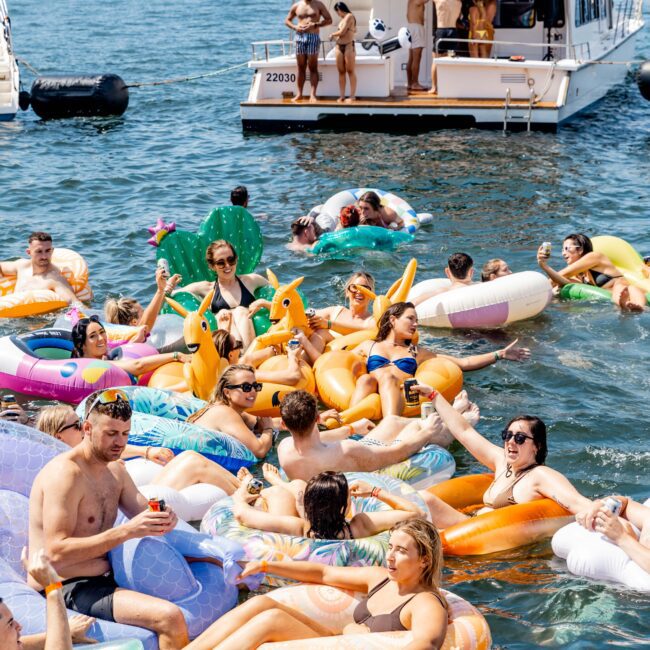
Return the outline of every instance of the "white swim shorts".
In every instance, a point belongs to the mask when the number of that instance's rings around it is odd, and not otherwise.
[[[411,36],[411,46],[413,49],[425,47],[426,43],[425,34],[425,29],[423,25],[416,23],[408,23],[408,28],[410,32]]]

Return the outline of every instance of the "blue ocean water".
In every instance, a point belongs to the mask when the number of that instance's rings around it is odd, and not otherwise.
[[[346,276],[361,267],[375,274],[383,290],[389,286],[412,255],[418,258],[420,279],[439,276],[449,253],[468,251],[480,265],[490,257],[505,257],[514,270],[535,269],[535,252],[541,240],[553,241],[557,266],[562,236],[573,231],[623,236],[643,253],[650,253],[649,194],[650,106],[640,96],[632,78],[556,134],[503,134],[499,132],[448,130],[416,135],[329,132],[279,135],[242,134],[238,104],[245,96],[251,79],[247,69],[185,84],[132,90],[129,111],[121,118],[41,122],[31,111],[0,125],[0,222],[3,234],[0,259],[21,255],[29,230],[48,229],[58,242],[86,255],[98,304],[109,294],[124,293],[145,300],[153,293],[154,250],[146,244],[146,228],[160,217],[193,231],[213,206],[227,202],[231,187],[245,183],[265,235],[264,263],[284,281],[304,274],[304,289],[315,306],[338,303]],[[647,403],[650,391],[649,315],[622,314],[610,305],[555,303],[538,319],[514,325],[502,332],[423,332],[426,344],[461,355],[488,350],[517,337],[534,352],[530,364],[507,363],[468,375],[465,384],[482,411],[481,431],[496,440],[505,420],[519,411],[537,414],[550,426],[549,464],[563,472],[589,497],[617,491],[642,499],[650,497]],[[10,4],[17,53],[43,73],[117,72],[129,83],[195,74],[243,62],[250,54],[250,41],[284,36],[282,22],[289,3],[215,3],[193,0],[175,4],[68,0],[57,4],[25,0]],[[644,646],[650,643],[650,606],[646,596],[572,577],[545,543],[500,556],[449,560],[446,578],[454,590],[478,606],[487,616],[498,648]],[[380,187],[403,196],[418,210],[435,214],[434,225],[420,232],[408,250],[327,261],[289,254],[284,247],[290,221],[341,189],[363,185]],[[478,471],[481,467],[460,448],[453,449],[461,472]],[[0,322],[0,334],[42,325],[44,321]],[[650,58],[650,39],[646,30],[639,39],[637,54]]]

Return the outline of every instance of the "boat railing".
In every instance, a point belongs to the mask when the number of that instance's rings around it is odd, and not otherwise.
[[[588,46],[588,43],[574,45],[524,42],[497,40],[465,39],[453,37],[441,38],[436,41],[435,50],[437,55],[440,43],[447,43],[451,44],[460,43],[464,43],[468,44],[473,43],[492,46],[492,52],[489,58],[497,60],[504,57],[499,55],[499,46],[515,47],[527,47],[542,50],[548,50],[540,60],[553,60],[553,55],[549,56],[554,50],[561,49],[565,50],[566,58],[576,59],[576,50],[578,47],[582,51],[584,45]],[[442,48],[448,52],[453,52],[447,47]]]
[[[295,54],[295,42],[292,38],[288,40],[280,39],[274,40],[252,42],[252,61],[267,61],[277,55],[286,56]],[[325,59],[327,54],[335,47],[337,41],[327,40],[321,40],[320,45],[322,58]],[[376,39],[363,39],[359,40],[355,40],[354,43],[368,46],[368,50],[373,45],[377,44]],[[383,56],[377,49],[377,56]]]

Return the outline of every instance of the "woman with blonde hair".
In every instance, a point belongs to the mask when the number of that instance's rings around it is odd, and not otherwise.
[[[469,9],[469,38],[474,40],[468,44],[470,56],[474,58],[489,58],[492,50],[492,42],[494,39],[494,31],[493,22],[496,15],[497,5],[496,0],[474,0],[473,4]]]
[[[446,635],[448,620],[447,604],[439,590],[443,561],[441,541],[437,531],[431,523],[421,519],[412,519],[397,524],[391,530],[385,567],[339,567],[300,561],[252,561],[246,563],[241,577],[263,572],[303,582],[321,584],[367,594],[354,610],[354,622],[344,628],[344,635],[374,632],[411,631],[413,636],[412,647],[441,648]],[[297,640],[333,636],[329,629],[297,610],[274,600],[267,595],[254,597],[223,616],[188,646],[187,650],[256,648],[266,642]]]
[[[272,446],[274,439],[274,431],[272,417],[257,417],[244,412],[255,405],[257,395],[262,389],[262,384],[256,379],[254,367],[246,364],[236,364],[228,367],[218,380],[210,400],[206,406],[190,416],[188,421],[209,429],[225,433],[240,441],[258,458],[264,458]]]

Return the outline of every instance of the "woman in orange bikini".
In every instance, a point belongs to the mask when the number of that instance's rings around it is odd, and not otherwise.
[[[580,494],[563,474],[544,465],[547,454],[546,427],[542,420],[534,416],[522,415],[513,418],[502,431],[503,447],[493,444],[474,429],[437,391],[433,391],[432,401],[436,410],[454,437],[480,462],[494,472],[495,479],[483,495],[484,506],[477,514],[519,503],[525,503],[544,498],[550,498],[574,514],[591,506],[591,501]],[[421,491],[420,495],[424,498],[430,510],[433,523],[439,528],[446,528],[467,519],[468,515],[460,512],[427,491]],[[431,391],[430,387],[421,385],[414,388],[423,393]]]
[[[470,25],[469,38],[475,40],[469,43],[469,48],[470,56],[474,58],[489,58],[491,53],[494,30],[493,23],[496,13],[497,5],[496,0],[474,0],[473,6],[469,8],[469,21]],[[475,41],[487,41],[484,43],[480,43]]]
[[[355,66],[356,66],[356,58],[354,37],[356,30],[356,19],[348,7],[345,2],[337,2],[333,7],[341,19],[336,31],[331,34],[331,39],[337,41],[336,48],[336,61],[339,77],[340,95],[337,102],[351,102],[355,100],[357,81]],[[350,84],[350,96],[345,99],[346,82],[346,73],[349,78]]]

